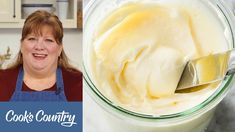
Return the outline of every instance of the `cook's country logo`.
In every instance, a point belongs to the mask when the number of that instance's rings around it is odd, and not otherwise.
[[[29,123],[34,121],[35,120],[37,122],[56,122],[61,124],[62,126],[67,127],[71,127],[76,124],[78,124],[75,121],[76,115],[73,115],[68,112],[63,111],[61,112],[57,112],[54,114],[47,114],[43,111],[45,110],[41,110],[37,111],[34,115],[32,112],[25,111],[24,113],[18,114],[13,110],[9,110],[6,114],[5,118],[7,122],[22,122]]]

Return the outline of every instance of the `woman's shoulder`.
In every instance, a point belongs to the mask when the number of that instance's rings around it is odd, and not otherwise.
[[[0,69],[0,77],[6,78],[7,77],[12,77],[12,75],[17,75],[19,70],[19,66],[16,67],[15,67],[4,69]]]
[[[74,68],[62,68],[63,75],[70,78],[82,78],[82,72],[81,72],[78,70]]]
[[[68,101],[82,101],[82,72],[80,72],[80,71],[73,68],[62,68],[63,80],[64,81],[65,93]]]
[[[17,76],[19,71],[19,67],[18,66],[16,67],[4,69],[0,69],[0,85],[4,85],[4,84],[8,85],[13,83],[17,80]]]
[[[18,73],[19,69],[19,67],[13,67],[15,68],[1,69],[0,70],[0,83],[1,87],[0,88],[0,101],[9,101],[9,100],[11,97],[14,91],[16,83]]]

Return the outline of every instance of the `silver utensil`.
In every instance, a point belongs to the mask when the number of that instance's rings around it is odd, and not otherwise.
[[[181,76],[180,80],[176,89],[177,90],[181,90],[212,83],[223,80],[227,74],[228,75],[233,74],[235,71],[235,49],[221,53],[213,54],[203,57],[193,60],[188,61]]]

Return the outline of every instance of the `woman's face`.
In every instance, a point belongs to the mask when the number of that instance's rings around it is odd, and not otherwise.
[[[41,30],[41,34],[39,35],[33,34],[35,33],[28,34],[21,44],[21,51],[23,58],[23,63],[28,69],[40,71],[43,70],[50,70],[57,67],[58,58],[61,53],[62,49],[62,45],[57,44],[57,43],[52,33],[52,28],[48,26],[43,26]]]

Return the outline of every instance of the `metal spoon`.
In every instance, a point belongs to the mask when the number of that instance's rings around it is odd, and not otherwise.
[[[233,49],[222,53],[214,54],[213,54],[203,57],[193,60],[188,61],[181,76],[180,80],[176,89],[177,90],[181,90],[191,88],[197,86],[208,84],[219,81],[223,80],[226,76],[234,73],[235,71],[235,49]]]

